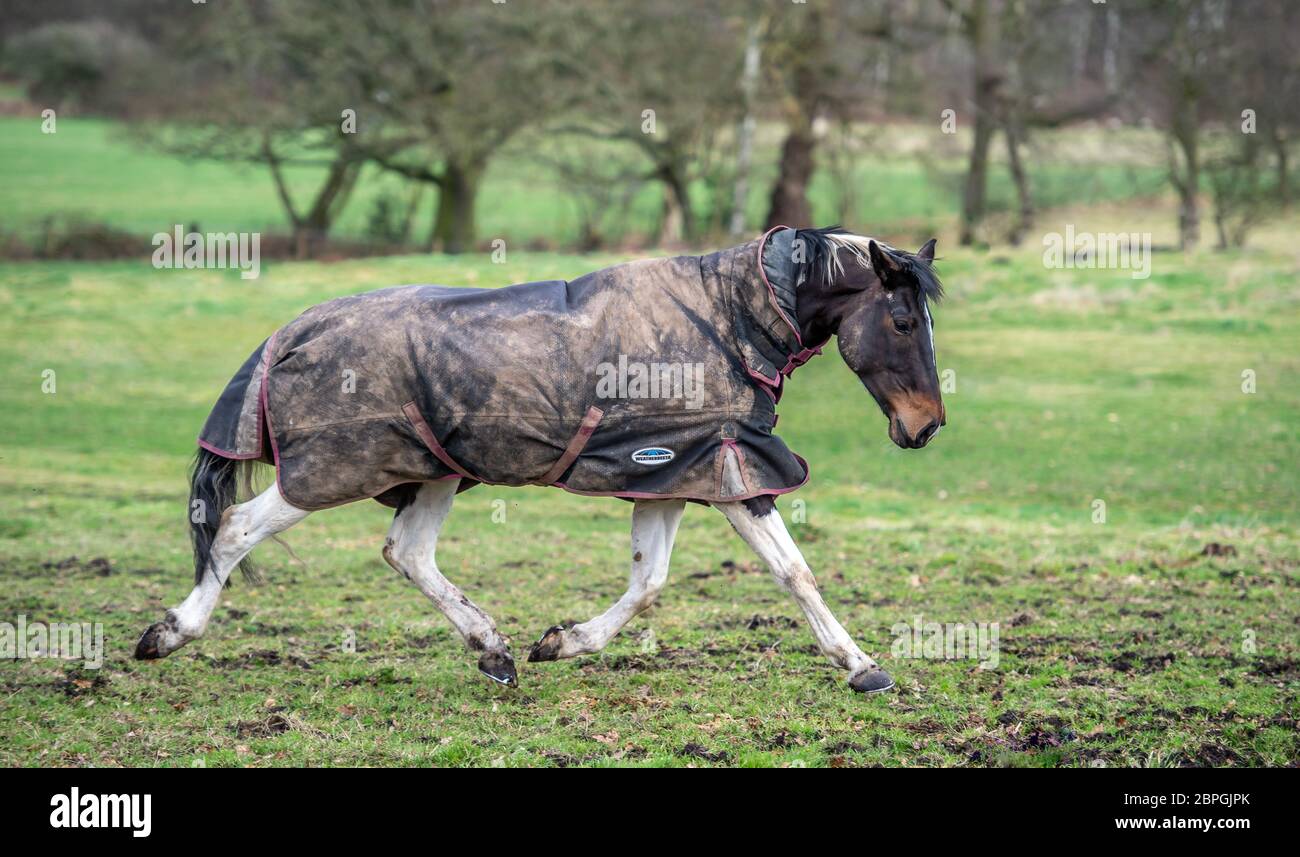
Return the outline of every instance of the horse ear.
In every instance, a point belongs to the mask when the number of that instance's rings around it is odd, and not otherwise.
[[[934,255],[937,239],[931,237],[919,250],[916,255],[920,259],[927,263],[932,263],[934,259]]]
[[[877,243],[873,240],[868,242],[868,251],[872,268],[883,285],[887,288],[893,288],[887,283],[901,272],[901,266],[892,256],[881,249]]]

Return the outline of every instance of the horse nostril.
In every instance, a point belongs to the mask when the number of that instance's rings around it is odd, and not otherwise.
[[[919,448],[925,446],[938,430],[941,424],[938,420],[932,420],[915,436],[914,440],[915,448]]]

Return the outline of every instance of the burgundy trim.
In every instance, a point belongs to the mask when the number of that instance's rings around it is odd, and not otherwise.
[[[742,484],[745,490],[749,491],[749,483],[745,473],[745,459],[743,451],[737,442],[734,438],[722,438],[722,445],[723,447],[722,452],[724,456],[723,461],[722,474],[725,475],[725,452],[728,448],[734,451],[737,457],[737,463]],[[719,484],[719,490],[721,491],[723,485]]]
[[[770,379],[750,367],[747,362],[744,362],[745,369],[749,375],[760,383],[760,389],[767,393],[772,400],[774,404],[779,400],[779,392],[781,384],[781,380],[780,376],[774,379]]]
[[[776,379],[770,379],[755,371],[746,363],[745,367],[750,376],[764,384],[763,388],[771,397],[774,403],[779,402],[781,396],[784,377],[789,377],[794,370],[822,352],[822,348],[830,341],[830,337],[818,345],[811,347],[804,346],[798,326],[786,316],[775,296],[775,291],[767,277],[763,265],[763,251],[769,237],[777,230],[790,227],[778,225],[766,231],[758,241],[758,271],[768,291],[771,302],[778,315],[791,330],[801,351],[788,356],[786,365],[780,369]]]
[[[257,433],[257,448],[254,453],[244,454],[238,454],[232,451],[221,449],[203,440],[201,436],[195,440],[201,448],[225,458],[235,460],[261,459],[264,454],[263,443],[263,422],[265,418],[265,401],[263,392],[269,372],[270,350],[274,343],[277,331],[268,338],[263,350],[261,363],[265,364],[258,394],[259,406]],[[269,430],[269,420],[265,425]],[[236,432],[236,440],[238,435],[238,426]]]
[[[822,354],[822,348],[830,341],[828,339],[820,345],[812,348],[805,348],[795,354],[788,356],[786,365],[780,369],[775,379],[768,378],[755,370],[743,361],[745,369],[751,377],[759,382],[760,386],[771,398],[774,404],[779,403],[783,390],[784,379],[790,377],[795,369],[803,365],[813,357]]]
[[[214,446],[206,442],[200,438],[196,441],[200,447],[210,452],[225,458],[235,460],[245,460],[262,458],[262,451],[246,454],[237,454]]]
[[[752,377],[773,388],[779,387],[781,383],[780,375],[772,378],[769,378],[751,367],[746,360],[745,365],[747,373]]]
[[[536,484],[551,485],[557,482],[580,455],[603,417],[603,410],[594,406],[590,406],[578,430],[572,438],[561,456],[549,470]]]
[[[268,401],[269,378],[271,369],[270,356],[275,340],[276,334],[272,334],[266,346],[267,362],[264,372],[259,397],[261,405],[261,417],[265,422],[266,435],[269,439],[272,453],[272,463],[274,467],[276,476],[276,486],[282,498],[292,503],[285,491],[281,481],[280,455],[269,411]]]
[[[458,464],[446,451],[440,444],[420,412],[414,401],[405,404],[402,409],[421,440],[441,462],[461,477],[481,481]]]
[[[758,269],[761,277],[769,292],[772,304],[780,318],[790,327],[798,344],[802,347],[802,341],[798,327],[785,315],[776,298],[774,289],[766,276],[763,266],[763,250],[767,240],[777,230],[790,227],[778,225],[766,231],[759,241],[758,246]]]
[[[584,491],[571,488],[561,483],[555,483],[554,487],[560,488],[569,493],[585,496],[598,497],[618,497],[632,499],[676,499],[695,500],[711,504],[722,502],[739,502],[761,496],[778,496],[795,491],[807,484],[811,476],[811,470],[806,461],[796,453],[792,453],[804,469],[804,479],[796,485],[787,488],[759,490],[750,494],[731,497],[725,499],[714,497],[685,494],[665,494],[646,492],[608,491]]]
[[[811,348],[804,347],[800,352],[788,356],[787,365],[780,370],[780,374],[788,378],[795,369],[803,365],[816,356],[820,355],[823,348],[829,343],[830,339],[829,337],[820,344]]]

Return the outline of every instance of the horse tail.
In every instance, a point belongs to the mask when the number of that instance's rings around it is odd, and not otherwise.
[[[238,502],[241,484],[247,494],[251,481],[252,461],[226,458],[200,446],[192,465],[189,511],[196,586],[200,583],[209,564],[212,549],[226,509]],[[247,555],[240,562],[240,567],[249,582],[258,582],[259,575]]]

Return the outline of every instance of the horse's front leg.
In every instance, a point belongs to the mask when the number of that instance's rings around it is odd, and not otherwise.
[[[497,682],[510,686],[517,686],[516,667],[507,645],[490,617],[441,574],[435,562],[437,538],[454,500],[459,479],[451,479],[421,484],[413,498],[398,507],[382,555],[390,565],[418,587],[456,627],[470,652],[479,652],[478,668],[484,675]]]
[[[788,532],[770,497],[760,497],[746,501],[714,504],[728,519],[736,531],[764,561],[779,584],[795,598],[806,617],[820,648],[834,665],[850,672],[849,683],[853,690],[866,693],[887,691],[895,685],[892,678],[858,647],[833,615],[820,595],[814,576]]]
[[[601,651],[626,623],[653,603],[666,582],[674,539],[685,505],[685,500],[671,499],[651,501],[636,501],[632,517],[632,561],[628,589],[619,601],[601,615],[589,621],[569,627],[555,626],[546,631],[530,652],[529,662],[548,661]]]

